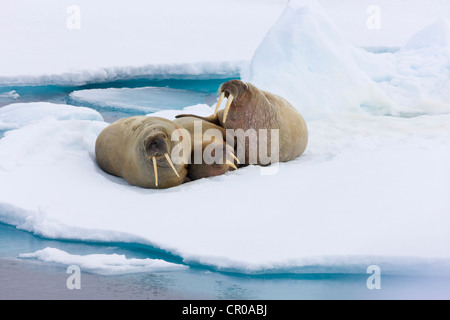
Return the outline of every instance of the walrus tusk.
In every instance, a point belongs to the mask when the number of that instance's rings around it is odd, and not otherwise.
[[[165,153],[165,157],[167,160],[169,164],[177,176],[178,177],[180,177],[174,166],[173,162],[171,160],[169,155],[167,154],[169,153]]]
[[[226,165],[229,165],[227,166],[234,168],[232,169],[237,170],[237,166],[236,168],[235,164],[228,160],[226,160]]]
[[[239,160],[233,152],[230,152],[231,157],[239,164],[240,164],[240,161]]]
[[[217,103],[214,113],[214,116],[216,116],[219,108],[222,102],[224,97],[225,97],[225,93],[223,92],[222,92]]]
[[[155,179],[155,185],[158,186],[158,179],[157,164],[155,156],[153,156],[152,159],[154,171]]]
[[[226,106],[224,110],[223,119],[223,123],[227,122],[226,121],[227,116],[232,102],[234,98],[232,94],[229,94],[228,100],[227,101]]]

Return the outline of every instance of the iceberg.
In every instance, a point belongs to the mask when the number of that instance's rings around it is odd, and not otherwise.
[[[413,49],[428,48],[433,47],[439,50],[443,48],[450,48],[450,20],[442,18],[431,24],[422,30],[416,33],[407,43],[404,48],[409,50]]]
[[[388,71],[385,76],[378,81],[379,87],[391,98],[397,102],[398,108],[390,112],[395,115],[415,116],[422,114],[446,114],[450,113],[450,21],[446,19],[440,19],[412,36],[405,46],[393,54],[394,60],[394,67]]]
[[[125,274],[140,272],[166,272],[171,271],[184,270],[188,268],[187,266],[178,264],[171,263],[158,259],[147,259],[128,258],[124,255],[114,254],[94,254],[82,255],[70,254],[65,251],[55,248],[48,247],[32,253],[24,253],[19,255],[19,258],[28,259],[36,259],[44,262],[68,265],[77,265],[82,270],[87,272],[105,275],[112,275]]]
[[[255,52],[249,67],[243,75],[243,80],[250,81],[265,90],[279,94],[288,100],[309,120],[331,113],[344,112],[363,112],[375,115],[414,116],[425,114],[441,114],[450,113],[450,47],[449,43],[450,25],[448,19],[441,19],[415,34],[400,50],[390,53],[374,54],[352,46],[336,27],[316,1],[291,0],[277,22],[270,30]]]
[[[251,82],[263,89],[282,96],[292,103],[304,116],[308,120],[332,112],[360,112],[362,108],[371,110],[374,114],[385,114],[394,103],[359,66],[355,57],[361,54],[362,50],[350,45],[328,17],[318,3],[314,1],[289,1],[285,10],[277,22],[269,31],[255,52],[248,70],[243,75],[243,80]]]

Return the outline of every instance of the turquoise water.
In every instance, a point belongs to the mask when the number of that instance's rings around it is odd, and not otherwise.
[[[42,101],[88,107],[92,108],[100,112],[108,123],[120,118],[135,115],[143,115],[149,113],[137,110],[116,110],[103,105],[97,105],[87,102],[76,101],[70,97],[70,93],[75,91],[92,89],[125,88],[133,88],[154,87],[175,89],[182,90],[185,95],[190,93],[190,99],[184,103],[174,96],[176,103],[169,106],[167,103],[158,103],[158,101],[153,101],[154,107],[159,109],[163,108],[177,109],[196,104],[206,104],[211,105],[216,101],[217,95],[217,91],[221,83],[228,81],[233,78],[207,79],[175,79],[136,79],[124,81],[118,81],[103,83],[95,83],[78,86],[58,86],[54,85],[36,86],[18,86],[0,87],[0,107],[13,103],[32,102]],[[18,95],[18,98],[14,98],[14,94]],[[14,93],[9,96],[8,93]],[[136,107],[141,107],[137,104]]]
[[[113,243],[100,243],[46,239],[4,224],[0,223],[0,267],[2,278],[8,277],[9,282],[15,281],[9,288],[4,285],[0,286],[0,299],[20,298],[33,299],[49,298],[64,299],[76,298],[85,299],[240,299],[260,300],[295,299],[409,299],[450,298],[448,290],[450,279],[446,278],[383,276],[381,280],[382,286],[380,290],[369,290],[366,285],[367,274],[267,274],[251,275],[216,271],[207,266],[189,265],[189,269],[181,271],[161,272],[153,272],[105,276],[86,273],[82,270],[81,277],[82,288],[76,292],[66,289],[65,282],[68,276],[66,272],[67,266],[17,258],[22,253],[29,253],[49,247],[57,248],[73,254],[113,253],[122,254],[129,258],[147,258],[162,259],[175,263],[183,263],[181,258],[149,246],[135,244]]]
[[[266,274],[247,274],[236,272],[224,272],[205,265],[188,264],[180,257],[147,245],[128,243],[107,243],[72,241],[43,238],[0,222],[0,298],[54,298],[69,299],[73,298],[90,299],[104,298],[133,299],[321,299],[391,299],[450,298],[450,278],[382,276],[382,290],[369,290],[366,285],[368,274],[363,273],[359,274],[294,274],[290,273]],[[16,258],[23,253],[31,253],[48,247],[56,248],[75,255],[83,255],[96,253],[109,254],[122,254],[129,258],[152,258],[189,266],[188,270],[178,271],[101,276],[82,271],[82,289],[76,292],[68,290],[65,284],[67,278],[66,265],[46,263],[35,260]],[[22,87],[8,87],[0,88],[0,94],[15,91],[20,97],[14,98],[4,94],[0,100],[0,107],[13,102],[45,101],[70,104],[75,102],[68,95],[76,90],[111,88],[138,88],[151,86],[185,90],[193,93],[192,97],[198,97],[198,103],[213,104],[217,97],[218,85],[230,79],[167,79],[157,80],[137,79],[132,80],[72,87],[48,86]],[[141,113],[129,111],[108,109],[103,106],[88,105],[101,112],[106,121]],[[188,101],[185,106],[191,105],[193,101]]]

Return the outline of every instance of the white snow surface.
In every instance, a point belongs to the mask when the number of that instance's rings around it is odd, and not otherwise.
[[[187,266],[167,262],[163,260],[144,258],[146,259],[128,258],[124,255],[114,254],[94,254],[82,255],[70,254],[65,251],[55,248],[47,247],[32,253],[24,253],[19,255],[20,258],[29,259],[35,259],[47,262],[66,265],[77,265],[82,272],[87,272],[105,275],[115,275],[127,273],[148,272],[163,272],[184,270],[188,268]]]
[[[288,98],[305,116],[309,131],[309,143],[305,153],[296,160],[280,165],[275,175],[262,175],[259,166],[251,166],[217,177],[199,180],[166,190],[149,190],[131,186],[122,179],[108,175],[96,165],[94,150],[96,137],[107,124],[97,111],[47,103],[13,104],[0,109],[0,123],[6,133],[0,140],[0,221],[49,238],[142,243],[162,249],[182,257],[186,263],[201,263],[221,269],[252,273],[273,272],[340,272],[365,273],[368,265],[379,264],[385,274],[450,274],[450,114],[447,89],[449,84],[448,21],[441,20],[427,27],[398,52],[375,55],[356,49],[345,40],[321,7],[315,1],[291,1],[277,22],[261,42],[244,77],[262,88]],[[212,114],[212,107],[201,104],[180,110],[167,110],[150,114],[171,119],[178,113]],[[437,41],[427,40],[428,34],[438,34]],[[58,252],[47,250],[50,256],[60,256]]]
[[[110,1],[104,0],[89,1],[49,0],[34,1],[20,0],[1,0],[0,5],[0,41],[2,48],[0,55],[0,85],[34,85],[38,84],[81,85],[90,82],[100,82],[147,77],[169,78],[175,75],[200,76],[211,74],[229,76],[239,74],[242,62],[250,60],[255,48],[283,10],[285,1],[269,0],[248,1],[228,0],[225,6],[223,0],[196,0],[192,1],[172,0],[161,1],[151,0]],[[74,4],[79,10],[79,15],[70,10]]]
[[[97,167],[93,153],[96,136],[107,124],[101,121],[85,120],[60,120],[44,117],[39,121],[8,132],[0,141],[0,220],[46,237],[64,239],[135,242],[152,245],[182,257],[187,261],[243,272],[266,272],[270,270],[294,270],[313,267],[352,272],[365,270],[367,263],[383,265],[386,271],[407,272],[419,265],[436,266],[439,271],[449,258],[450,202],[448,195],[450,188],[450,116],[423,116],[410,119],[353,114],[335,115],[309,123],[311,138],[307,152],[295,161],[280,165],[278,174],[261,176],[259,167],[252,166],[217,177],[196,181],[166,190],[149,190],[131,186],[122,179],[108,175]],[[207,107],[199,104],[200,111]]]
[[[103,121],[102,116],[97,112],[89,108],[79,107],[43,102],[39,103],[17,103],[8,105],[4,107],[0,108],[0,132],[18,128],[38,122],[44,119],[63,120],[77,119],[78,120],[90,120]]]

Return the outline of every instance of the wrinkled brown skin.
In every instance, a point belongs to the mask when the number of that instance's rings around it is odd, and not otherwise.
[[[294,159],[299,156],[305,151],[308,141],[308,131],[306,123],[301,115],[288,101],[277,95],[258,89],[255,85],[238,80],[231,80],[221,85],[219,90],[219,94],[224,92],[227,99],[231,93],[234,98],[228,113],[225,124],[223,121],[223,110],[219,111],[216,116],[211,116],[206,118],[198,117],[204,120],[221,126],[226,129],[242,129],[245,131],[249,129],[254,129],[258,132],[259,129],[268,129],[268,135],[267,148],[269,155],[271,142],[270,135],[270,129],[279,129],[279,162],[286,162]],[[245,160],[240,158],[241,163],[267,165],[260,161],[259,155],[256,163],[251,163],[249,157],[249,144],[247,142],[245,150]],[[187,115],[180,115],[176,117],[182,117]],[[243,141],[237,141],[237,143],[243,143]]]
[[[217,129],[222,133],[222,137],[225,137],[225,131],[223,128],[212,123],[195,117],[183,117],[173,121],[187,130],[191,137],[191,163],[188,167],[188,176],[190,180],[195,180],[223,174],[229,171],[229,166],[225,165],[225,160],[220,164],[212,163],[211,165],[204,162],[202,156],[202,163],[198,164],[194,163],[194,146],[201,145],[202,154],[206,147],[211,143],[221,145],[225,156],[227,152],[233,151],[232,147],[226,145],[226,144],[223,140],[211,142],[211,137],[205,134],[208,129]],[[195,122],[201,122],[202,128],[202,136],[194,136],[194,126]]]
[[[95,151],[98,164],[107,173],[117,176],[122,177],[132,185],[147,188],[166,188],[178,185],[185,181],[187,174],[187,164],[175,164],[175,168],[180,177],[176,175],[165,158],[164,153],[171,155],[171,151],[177,142],[171,142],[171,135],[173,131],[182,128],[171,121],[156,117],[136,116],[118,120],[107,127],[101,132],[96,141]],[[158,173],[158,186],[155,185],[155,176],[153,167],[152,156],[157,159]]]

